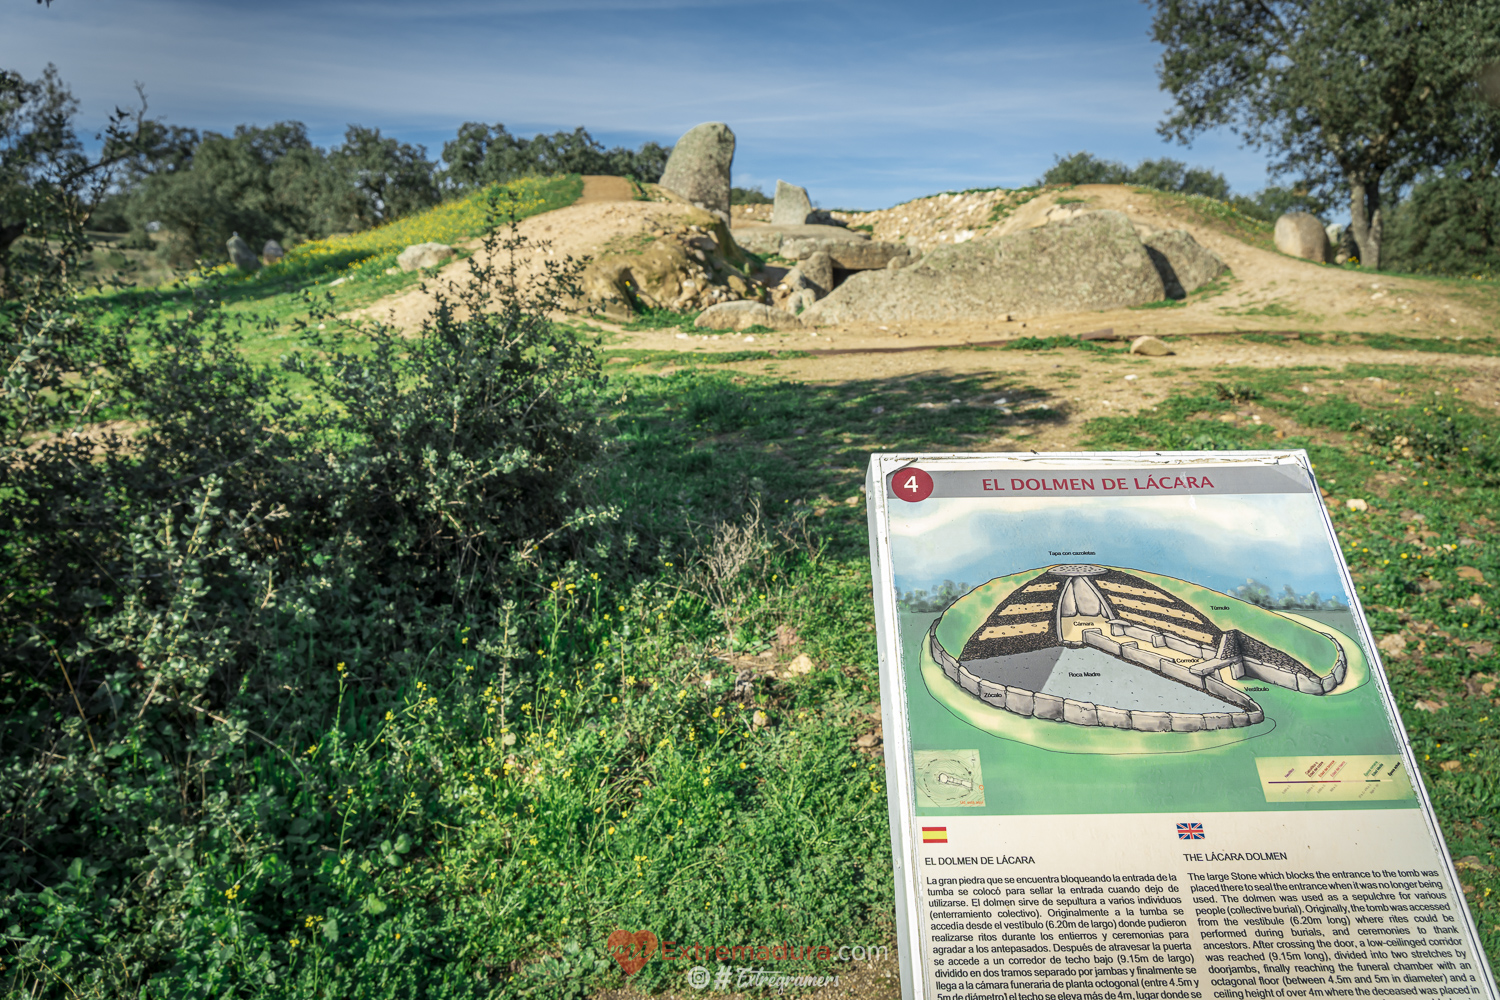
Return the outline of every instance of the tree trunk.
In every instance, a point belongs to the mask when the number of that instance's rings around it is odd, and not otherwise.
[[[0,223],[0,301],[8,300],[11,296],[12,292],[8,285],[7,280],[9,272],[10,250],[13,244],[24,234],[27,227],[25,222],[8,224]]]
[[[1362,267],[1372,270],[1378,270],[1380,265],[1380,248],[1383,226],[1383,210],[1380,204],[1379,177],[1369,179],[1350,179],[1351,199],[1351,228],[1359,261]]]

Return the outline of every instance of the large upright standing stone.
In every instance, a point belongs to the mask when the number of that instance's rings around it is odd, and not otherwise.
[[[254,271],[260,262],[246,241],[237,232],[236,231],[226,243],[227,252],[231,263],[244,272]]]
[[[787,183],[778,179],[771,221],[773,225],[801,225],[809,223],[813,211],[809,196],[805,188]]]
[[[728,223],[730,206],[731,168],[735,146],[735,136],[725,122],[711,122],[698,125],[686,132],[674,146],[660,181],[661,187],[680,195],[694,205],[712,212]]]

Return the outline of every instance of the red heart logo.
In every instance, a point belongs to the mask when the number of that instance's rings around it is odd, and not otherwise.
[[[608,937],[607,944],[613,956],[627,977],[639,972],[654,954],[658,946],[658,940],[655,934],[647,930],[632,933],[622,929],[616,929]]]

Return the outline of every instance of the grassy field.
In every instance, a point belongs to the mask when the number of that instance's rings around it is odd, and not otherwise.
[[[195,293],[210,296],[230,311],[254,315],[257,321],[275,320],[282,326],[244,341],[245,354],[253,361],[270,364],[286,350],[293,335],[289,322],[308,317],[310,301],[342,311],[356,309],[420,283],[426,276],[420,271],[390,273],[401,250],[414,243],[435,242],[456,246],[458,260],[473,252],[467,245],[490,229],[497,215],[502,220],[512,215],[518,220],[572,204],[582,192],[582,178],[575,174],[540,178],[524,178],[478,191],[370,230],[309,241],[292,246],[280,261],[245,275],[229,265],[185,276],[179,283],[102,291],[97,304],[107,319],[144,306],[172,310],[186,309],[195,302]]]
[[[107,767],[86,757],[56,765],[77,786],[82,838],[115,827],[131,802],[158,801],[173,820],[137,832],[121,868],[58,862],[50,885],[14,887],[0,909],[7,935],[0,974],[14,996],[576,997],[618,988],[682,991],[686,963],[653,962],[627,981],[605,950],[610,931],[648,929],[670,941],[892,943],[894,917],[862,480],[872,450],[973,450],[1009,431],[1058,425],[1068,407],[1053,390],[1006,372],[1001,348],[991,372],[811,383],[781,379],[776,367],[791,354],[700,355],[602,346],[605,449],[587,489],[617,513],[617,531],[527,579],[514,600],[534,612],[530,646],[457,626],[447,639],[380,663],[362,655],[356,634],[341,648],[289,645],[279,662],[311,713],[284,723],[285,739],[218,727],[182,753],[236,761],[232,784],[168,782],[162,761],[121,749]],[[1457,400],[1441,375],[1421,366],[1350,365],[1343,368],[1219,369],[1136,414],[1088,421],[1072,446],[1103,449],[1308,447],[1341,540],[1384,652],[1397,698],[1490,956],[1500,955],[1496,823],[1500,776],[1494,508],[1500,483],[1499,418]],[[306,313],[303,295],[341,274],[359,276],[333,290],[342,309],[418,279],[382,274],[394,247],[432,232],[410,229],[301,255],[281,271],[219,285],[231,312],[268,312],[274,320],[242,343],[247,358],[265,364],[294,342],[283,321]],[[1118,347],[1030,337],[1014,347],[1069,362],[1120,364]],[[1267,426],[1229,425],[1218,418],[1254,399]],[[538,188],[539,205],[577,197],[566,178]],[[1493,356],[1494,344],[1465,341],[1454,350]],[[979,402],[998,392],[1013,402],[1008,410]],[[491,668],[500,647],[510,668]]]
[[[1379,365],[1330,370],[1245,368],[1218,372],[1197,391],[1173,394],[1150,412],[1089,422],[1077,447],[1109,449],[1307,447],[1324,484],[1338,532],[1377,636],[1400,636],[1383,648],[1393,687],[1491,956],[1500,953],[1500,921],[1495,921],[1497,774],[1500,770],[1492,585],[1499,570],[1492,542],[1499,419],[1456,402],[1440,377],[1421,367]],[[631,400],[618,413],[625,439],[644,465],[620,468],[620,489],[638,480],[640,467],[660,470],[652,481],[672,483],[685,516],[700,516],[704,499],[732,500],[731,482],[766,491],[769,510],[791,507],[827,513],[808,522],[824,544],[824,571],[867,582],[862,523],[838,502],[857,491],[868,450],[957,448],[1020,423],[1047,421],[1048,392],[1014,385],[1035,395],[1029,413],[1006,418],[979,406],[956,407],[940,414],[915,405],[930,399],[973,396],[1003,388],[1003,377],[970,380],[932,375],[891,384],[871,381],[819,387],[697,368],[660,376],[636,375],[621,379]],[[1292,424],[1299,432],[1279,439],[1271,428],[1229,427],[1217,418],[1254,398],[1268,423]],[[1350,385],[1373,377],[1384,380],[1383,400],[1356,402]],[[866,639],[857,655],[867,677],[874,678],[873,654]],[[793,630],[816,635],[789,607],[783,613]],[[1365,500],[1365,510],[1349,510],[1346,499]]]

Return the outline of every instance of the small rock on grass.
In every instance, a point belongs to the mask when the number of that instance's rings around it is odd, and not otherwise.
[[[703,311],[695,321],[694,325],[701,329],[740,330],[757,325],[773,329],[801,328],[802,322],[795,314],[750,301],[738,301],[718,304]]]
[[[450,246],[434,242],[409,245],[397,256],[397,265],[402,271],[410,272],[423,268],[438,266],[453,256],[455,250]]]
[[[1135,338],[1131,344],[1130,353],[1153,357],[1170,355],[1175,354],[1163,341],[1156,337],[1147,335]]]
[[[1351,498],[1346,500],[1345,504],[1347,508],[1352,511],[1368,511],[1368,504],[1366,500],[1359,498]]]

